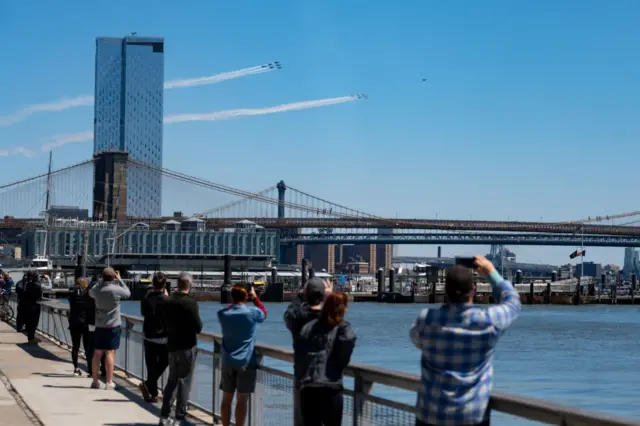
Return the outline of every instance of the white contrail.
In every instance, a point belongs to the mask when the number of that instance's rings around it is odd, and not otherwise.
[[[0,116],[0,127],[7,126],[23,121],[30,116],[39,112],[54,112],[63,111],[72,108],[90,106],[94,105],[94,97],[90,95],[84,95],[73,98],[63,98],[57,101],[50,103],[30,105],[20,110],[5,116]],[[272,63],[222,73],[209,76],[187,79],[180,79],[167,81],[164,85],[164,89],[182,88],[213,84],[228,80],[273,71],[279,68]]]
[[[353,96],[347,96],[324,99],[291,103],[270,107],[254,109],[239,109],[199,114],[178,114],[164,117],[164,123],[169,124],[193,121],[217,121],[230,119],[238,117],[247,116],[265,115],[283,112],[307,109],[327,106],[355,101],[360,98]]]
[[[167,116],[164,119],[164,124],[170,124],[194,121],[215,121],[226,120],[239,117],[248,116],[264,115],[299,110],[322,107],[350,102],[363,98],[364,95],[347,96],[291,103],[269,107],[254,109],[237,109],[201,114],[182,114]],[[39,150],[34,150],[24,147],[16,147],[0,150],[0,157],[19,155],[23,155],[27,157],[31,157],[71,143],[75,143],[92,141],[94,137],[93,131],[86,131],[76,133],[56,135],[50,137],[48,142],[40,146]]]
[[[190,87],[213,84],[228,80],[242,77],[266,72],[273,71],[275,68],[271,68],[267,65],[262,65],[260,66],[252,67],[234,71],[227,72],[210,76],[201,77],[189,79],[181,79],[169,81],[165,83],[164,88],[168,89]]]
[[[89,106],[93,105],[94,100],[93,96],[87,95],[74,98],[64,98],[52,103],[39,104],[31,105],[11,114],[4,116],[0,116],[0,126],[7,126],[22,121],[31,115],[40,112],[53,112],[62,111],[71,108],[82,106]]]

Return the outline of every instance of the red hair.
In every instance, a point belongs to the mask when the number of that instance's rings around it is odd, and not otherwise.
[[[233,303],[240,303],[245,302],[248,298],[248,293],[246,289],[242,286],[238,285],[234,285],[231,290],[231,294]]]
[[[330,293],[326,298],[323,305],[321,315],[321,320],[332,326],[338,325],[342,322],[348,306],[348,297],[342,292]]]

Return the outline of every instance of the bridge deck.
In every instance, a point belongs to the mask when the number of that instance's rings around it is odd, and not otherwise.
[[[117,385],[115,390],[94,390],[89,388],[91,381],[87,376],[76,377],[71,374],[73,370],[68,351],[43,339],[39,346],[26,345],[26,336],[17,332],[3,321],[0,325],[0,377],[4,384],[0,383],[0,423],[18,426],[42,425],[47,426],[137,425],[158,424],[159,406],[144,403],[134,384],[121,377],[114,378]],[[195,422],[192,424],[207,424]],[[14,391],[9,392],[8,387]]]

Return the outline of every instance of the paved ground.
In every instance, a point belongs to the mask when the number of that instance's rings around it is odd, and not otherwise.
[[[0,423],[15,426],[30,426],[34,425],[55,426],[63,425],[68,426],[135,426],[158,425],[159,410],[157,406],[144,403],[134,384],[121,378],[114,380],[118,386],[115,390],[90,390],[91,379],[85,376],[81,377],[73,376],[69,352],[45,340],[38,346],[27,345],[25,336],[18,333],[6,323],[0,323]]]

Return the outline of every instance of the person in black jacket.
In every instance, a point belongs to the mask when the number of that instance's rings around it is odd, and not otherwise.
[[[166,323],[165,306],[167,294],[166,287],[166,278],[163,272],[159,272],[154,275],[152,282],[152,288],[141,302],[141,313],[144,318],[143,330],[144,334],[144,339],[145,360],[147,368],[147,380],[142,382],[139,387],[146,402],[157,402],[158,392],[158,388],[157,384],[158,380],[163,374],[168,365],[168,353],[167,349],[168,337],[168,332]]]
[[[24,332],[25,328],[25,299],[23,299],[25,285],[27,281],[27,277],[28,273],[25,273],[22,279],[17,283],[15,288],[15,292],[17,299],[16,325],[16,332],[20,333]]]
[[[285,312],[284,317],[285,324],[290,331],[292,336],[294,355],[294,377],[300,363],[295,357],[297,344],[301,330],[307,323],[320,317],[322,303],[325,297],[332,292],[333,287],[331,281],[324,281],[318,277],[314,277],[309,279],[304,288],[294,299]],[[299,383],[294,380],[294,424],[298,426],[302,424],[302,419],[300,411],[299,390]]]
[[[70,309],[69,314],[69,330],[71,335],[72,345],[72,361],[75,375],[79,376],[83,375],[78,366],[78,357],[80,346],[80,342],[82,342],[87,361],[89,375],[91,375],[91,360],[93,356],[93,332],[89,330],[89,322],[92,311],[95,311],[94,301],[88,294],[88,284],[84,278],[78,278],[68,297]]]
[[[43,293],[39,277],[36,271],[27,272],[26,282],[23,293],[20,299],[23,304],[24,308],[23,312],[29,344],[37,344],[38,342],[35,338],[35,334],[39,321],[41,310],[40,302],[42,301]]]
[[[176,402],[175,419],[181,422],[186,416],[186,411],[189,398],[192,377],[196,362],[197,336],[202,330],[202,323],[199,313],[198,302],[189,295],[192,282],[192,278],[190,274],[182,272],[177,279],[177,291],[172,292],[166,303],[166,310],[168,334],[169,376],[163,392],[163,403],[162,403],[160,424],[169,424],[169,417],[172,405],[175,398],[176,387],[178,398]]]
[[[343,404],[343,373],[349,362],[355,346],[356,336],[350,324],[343,319],[347,309],[348,299],[344,293],[332,293],[325,299],[320,317],[306,324],[301,330],[296,349],[296,356],[300,364],[295,374],[300,387],[300,406],[304,426],[338,426],[342,424]]]

